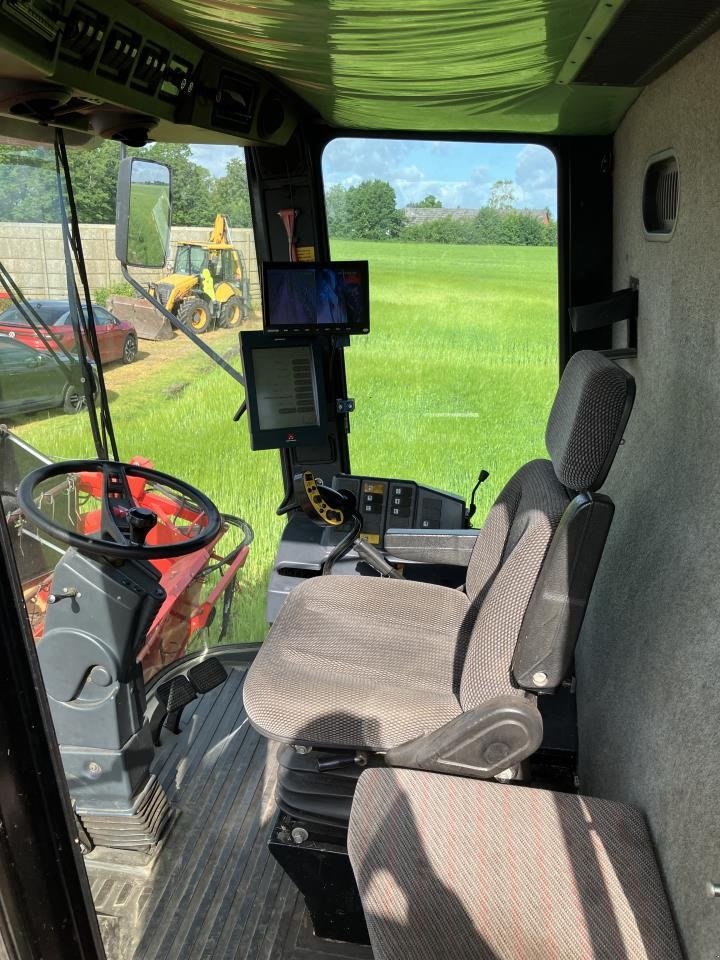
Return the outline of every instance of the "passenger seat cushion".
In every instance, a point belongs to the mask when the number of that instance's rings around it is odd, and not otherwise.
[[[244,688],[245,709],[257,730],[276,740],[293,743],[309,743],[320,747],[385,750],[437,728],[462,712],[457,695],[473,614],[466,596],[460,591],[426,583],[354,576],[324,576],[303,582],[290,593],[249,671]]]
[[[633,377],[610,359],[595,351],[585,350],[573,355],[565,368],[550,414],[546,430],[546,445],[559,481],[572,491],[590,491],[598,489],[605,480],[627,422],[635,396],[635,383]]]
[[[349,854],[360,891],[376,960],[434,960],[439,957],[469,960],[682,960],[677,938],[644,819],[634,808],[605,800],[420,772],[370,768],[361,775],[353,804],[348,841]]]

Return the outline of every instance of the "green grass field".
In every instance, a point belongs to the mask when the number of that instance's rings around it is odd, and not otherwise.
[[[128,224],[128,263],[143,266],[164,266],[166,252],[164,244],[166,233],[169,234],[169,185],[139,182],[132,184],[130,195],[130,208]]]
[[[485,247],[390,243],[335,242],[335,259],[370,259],[371,336],[355,338],[346,355],[349,395],[356,399],[350,442],[354,472],[412,479],[468,495],[482,466],[492,474],[481,490],[475,525],[479,525],[498,490],[520,464],[544,453],[544,425],[557,381],[556,249],[547,248]],[[132,366],[107,369],[111,406],[122,458],[138,454],[151,458],[158,469],[177,475],[207,492],[222,510],[245,517],[254,527],[256,538],[245,569],[242,594],[237,597],[234,641],[259,641],[264,635],[265,586],[283,522],[274,512],[283,495],[277,452],[251,452],[245,423],[233,424],[232,417],[242,398],[242,390],[188,342],[179,338],[162,345],[141,345],[140,359]],[[57,457],[93,456],[86,418],[51,412],[26,419],[15,427],[19,434],[43,451]],[[236,333],[220,331],[208,336],[221,354],[233,349]]]

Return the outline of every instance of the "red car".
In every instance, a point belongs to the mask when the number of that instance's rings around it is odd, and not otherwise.
[[[106,363],[121,360],[125,363],[131,363],[137,358],[138,342],[135,328],[130,322],[120,320],[100,306],[93,305],[101,361]],[[47,300],[30,300],[29,303],[68,351],[75,351],[75,339],[67,301]],[[12,306],[0,314],[0,332],[16,339],[35,349],[46,349],[45,343],[35,332],[16,306]]]

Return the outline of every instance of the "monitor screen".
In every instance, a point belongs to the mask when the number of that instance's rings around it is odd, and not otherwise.
[[[319,422],[319,409],[311,348],[307,346],[279,346],[272,348],[252,350],[252,360],[256,384],[256,398],[260,430],[272,430],[303,426],[317,426]]]
[[[360,334],[369,332],[369,294],[367,261],[338,261],[330,263],[263,263],[263,322],[265,331],[289,334],[328,333]]]
[[[246,397],[252,449],[266,449],[303,444],[320,444],[326,441],[322,355],[313,339],[286,338],[253,331],[241,333],[241,348],[246,384]]]

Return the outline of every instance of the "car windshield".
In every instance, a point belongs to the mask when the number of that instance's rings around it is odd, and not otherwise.
[[[64,321],[69,309],[67,302],[51,303],[40,303],[30,301],[30,305],[40,316],[47,325],[54,326]],[[28,321],[23,313],[17,307],[13,306],[0,315],[0,325],[6,326],[11,325],[29,326]]]

